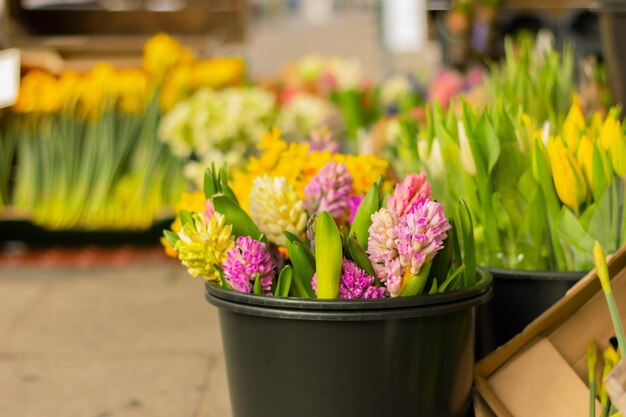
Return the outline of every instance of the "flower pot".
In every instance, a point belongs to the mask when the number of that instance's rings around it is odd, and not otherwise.
[[[233,417],[366,417],[465,416],[469,408],[474,358],[474,308],[488,300],[491,295],[491,274],[482,271],[480,283],[471,288],[437,295],[371,300],[312,300],[260,297],[224,290],[210,283],[206,287],[206,300],[219,308],[219,313],[233,413]]]
[[[626,3],[622,1],[601,0],[597,2],[599,14],[603,56],[608,78],[609,85],[615,101],[625,107],[626,103],[626,43],[624,43],[624,38],[626,34]]]
[[[534,271],[499,269],[490,268],[489,270],[493,276],[493,297],[490,302],[478,308],[477,314],[476,345],[477,359],[482,358],[521,332],[524,328],[561,298],[587,272]]]

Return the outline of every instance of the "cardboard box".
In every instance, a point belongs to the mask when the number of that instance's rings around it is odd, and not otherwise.
[[[626,414],[626,359],[622,359],[619,363],[607,377],[605,381],[606,390],[616,409],[623,414]]]
[[[610,314],[595,269],[583,278],[558,302],[533,322],[521,333],[477,364],[475,368],[475,383],[480,397],[475,400],[476,416],[521,417],[585,417],[589,415],[589,391],[587,386],[586,349],[589,342],[594,339],[602,349],[606,348],[614,332]],[[626,322],[626,245],[609,259],[609,271],[613,290],[622,319]],[[599,403],[597,408],[599,416]]]

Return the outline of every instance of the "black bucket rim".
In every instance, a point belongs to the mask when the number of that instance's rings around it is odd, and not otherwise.
[[[520,280],[541,281],[577,281],[589,273],[589,271],[561,271],[539,270],[510,269],[504,268],[497,268],[485,267],[486,270],[490,272],[493,277],[494,281],[500,279]]]
[[[231,311],[266,317],[289,318],[297,319],[341,321],[350,320],[379,320],[400,317],[411,317],[437,314],[441,311],[455,311],[481,304],[491,298],[492,276],[488,271],[479,269],[480,279],[478,283],[472,287],[440,294],[378,299],[358,300],[327,300],[292,298],[264,297],[227,290],[217,287],[214,283],[207,282],[205,294],[206,300],[213,305]]]

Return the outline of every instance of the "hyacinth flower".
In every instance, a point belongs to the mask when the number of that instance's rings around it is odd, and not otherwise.
[[[226,259],[227,253],[233,245],[232,226],[226,224],[224,216],[217,212],[212,218],[208,219],[201,213],[188,214],[189,218],[181,213],[183,220],[183,225],[177,236],[174,246],[179,259],[193,277],[201,276],[208,280],[220,280],[220,271],[216,266],[221,265]]]
[[[355,263],[343,257],[342,270],[340,281],[339,294],[338,299],[372,299],[383,298],[385,294],[385,288],[375,286],[375,277],[369,275]],[[316,295],[317,293],[317,275],[314,275],[311,281],[311,285]]]
[[[419,174],[411,174],[407,175],[402,183],[398,183],[395,188],[394,193],[389,196],[387,206],[399,216],[406,214],[412,210],[418,203],[427,199],[431,198],[431,185],[426,178],[426,173],[421,173]]]
[[[285,246],[285,237],[282,232],[287,231],[296,235],[302,232],[306,226],[307,219],[303,203],[298,197],[295,187],[287,182],[284,177],[270,177],[266,175],[255,178],[249,198],[250,211],[252,218],[259,228],[261,232],[267,236],[271,242],[281,246]]]
[[[264,293],[270,293],[272,289],[272,284],[275,274],[274,266],[266,244],[255,240],[248,236],[241,236],[237,238],[236,244],[228,251],[226,260],[222,266],[225,280],[234,290],[244,293],[251,293],[255,287],[255,284],[258,280],[257,288]]]
[[[451,227],[443,212],[443,207],[437,202],[427,199],[418,203],[410,212],[403,216],[399,216],[387,208],[383,208],[372,216],[372,224],[369,229],[370,235],[368,242],[368,253],[381,282],[384,282],[391,296],[396,297],[402,295],[415,295],[421,293],[427,280],[431,262],[439,250],[443,248],[443,242],[447,237],[446,233]]]
[[[361,204],[364,199],[364,196],[352,195],[348,198],[348,210],[349,214],[348,218],[348,222],[352,224],[354,221],[357,212]]]
[[[305,199],[304,203],[307,212],[311,215],[320,213],[324,211],[328,212],[333,218],[338,218],[343,216],[348,208],[348,198],[350,194],[353,182],[352,177],[344,164],[340,163],[330,162],[326,164],[304,189]]]

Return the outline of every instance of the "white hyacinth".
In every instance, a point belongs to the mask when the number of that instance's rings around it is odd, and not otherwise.
[[[284,177],[272,177],[265,175],[255,178],[249,197],[249,204],[251,216],[263,234],[274,244],[285,246],[284,230],[297,235],[305,229],[307,219],[303,203],[298,196],[294,186],[288,183]]]

